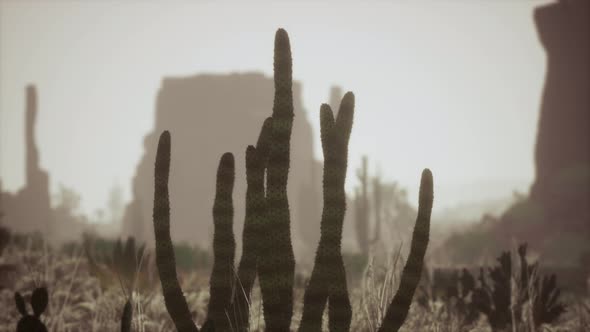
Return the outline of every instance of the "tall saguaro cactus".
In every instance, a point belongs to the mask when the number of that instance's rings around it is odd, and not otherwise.
[[[267,234],[272,234],[263,242],[264,248],[261,254],[259,264],[259,274],[261,291],[264,298],[263,305],[265,321],[269,330],[274,331],[289,331],[293,310],[293,288],[295,261],[291,242],[289,205],[287,195],[287,184],[290,159],[290,141],[293,119],[292,78],[292,62],[289,37],[284,29],[278,29],[275,38],[274,61],[274,78],[275,92],[272,119],[272,130],[270,148],[267,170],[266,193],[267,208],[264,229]]]

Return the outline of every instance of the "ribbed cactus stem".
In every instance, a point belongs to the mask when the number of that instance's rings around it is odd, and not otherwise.
[[[158,144],[155,167],[155,173],[154,207],[153,214],[154,228],[156,247],[156,262],[162,287],[166,307],[178,331],[187,332],[197,332],[199,331],[192,319],[186,300],[183,295],[177,276],[175,262],[175,257],[170,234],[170,209],[168,187],[171,147],[171,139],[169,131],[164,131],[161,135]]]
[[[235,283],[235,290],[230,313],[236,319],[232,327],[237,331],[249,331],[249,306],[251,294],[257,272],[258,257],[260,253],[260,243],[266,240],[263,231],[263,221],[266,209],[266,201],[264,183],[264,177],[272,129],[272,118],[268,117],[265,121],[261,130],[256,147],[248,146],[246,153],[246,176],[247,182],[245,219],[243,233],[243,246],[242,255],[238,269],[238,277]]]
[[[348,143],[352,126],[354,110],[354,95],[349,92],[343,97],[336,121],[329,105],[323,104],[320,111],[321,137],[324,159],[323,195],[324,203],[321,224],[321,234],[311,278],[305,293],[303,314],[299,331],[303,332],[312,331],[321,331],[323,310],[329,301],[329,321],[330,331],[349,331],[352,312],[346,282],[346,278],[341,251],[341,243],[343,223],[346,208],[345,183],[347,164]]]
[[[289,38],[285,30],[279,29],[275,36],[274,63],[274,72],[275,92],[272,119],[272,135],[267,172],[267,217],[265,221],[265,231],[268,237],[264,243],[265,247],[260,258],[259,273],[262,294],[264,299],[263,304],[266,327],[267,331],[289,331],[293,310],[293,289],[295,261],[291,242],[289,205],[287,194],[287,186],[290,158],[290,139],[294,115],[293,110],[292,87],[292,62]]]
[[[217,331],[230,331],[230,323],[228,309],[231,301],[234,278],[234,267],[235,241],[233,231],[233,217],[234,213],[232,196],[235,179],[235,162],[232,153],[225,153],[220,160],[217,172],[216,183],[216,191],[213,210],[214,231],[213,246],[214,262],[210,279],[210,299],[208,309],[208,320],[213,320],[215,327]]]
[[[401,277],[399,288],[387,310],[386,315],[378,332],[393,332],[398,331],[406,319],[414,293],[420,279],[423,266],[423,262],[429,240],[430,220],[433,201],[433,178],[430,169],[425,169],[422,173],[420,188],[418,213],[416,222],[412,237],[410,252]]]

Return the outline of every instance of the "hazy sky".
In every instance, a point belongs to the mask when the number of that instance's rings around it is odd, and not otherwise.
[[[60,183],[81,193],[84,211],[90,213],[105,206],[109,191],[116,182],[123,187],[128,200],[132,176],[142,153],[143,137],[153,126],[156,93],[164,76],[187,76],[202,73],[260,71],[272,76],[273,35],[279,26],[288,30],[292,44],[294,78],[303,83],[303,101],[316,134],[315,155],[321,158],[319,135],[319,105],[328,101],[330,85],[337,84],[356,94],[356,115],[351,140],[348,187],[355,185],[354,169],[360,164],[360,155],[367,154],[387,179],[397,180],[407,187],[415,204],[421,168],[430,167],[435,175],[435,210],[462,202],[507,196],[515,189],[527,192],[534,175],[533,152],[546,59],[537,37],[532,18],[533,8],[551,1],[498,0],[333,2],[278,1],[239,3],[204,1],[149,2],[131,1],[0,1],[0,173],[4,189],[17,190],[24,182],[24,87],[31,82],[38,87],[39,105],[37,132],[42,167],[50,172],[52,193]]]

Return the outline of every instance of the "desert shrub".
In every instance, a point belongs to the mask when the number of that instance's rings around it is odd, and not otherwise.
[[[493,330],[500,330],[515,326],[530,326],[537,328],[544,324],[554,323],[565,311],[565,306],[560,300],[560,290],[557,286],[556,275],[542,276],[538,273],[538,262],[530,265],[526,258],[527,245],[523,244],[518,247],[519,262],[513,262],[511,252],[503,252],[497,260],[500,265],[488,268],[488,277],[481,268],[479,279],[481,286],[474,292],[473,305],[486,315]]]

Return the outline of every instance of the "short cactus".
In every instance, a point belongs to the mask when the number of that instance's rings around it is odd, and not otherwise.
[[[420,279],[423,267],[423,261],[426,251],[429,239],[431,213],[433,202],[433,178],[430,169],[425,169],[422,173],[419,194],[419,200],[418,213],[415,226],[413,233],[409,255],[401,277],[399,288],[390,305],[387,311],[382,324],[378,331],[380,332],[393,331],[398,331],[401,326],[406,319],[413,296]]]
[[[178,331],[187,332],[198,332],[199,330],[193,321],[187,302],[183,295],[178,281],[175,264],[175,257],[172,243],[170,235],[170,211],[168,187],[169,170],[170,166],[171,142],[170,132],[166,131],[161,134],[158,145],[155,166],[155,184],[153,218],[154,222],[154,229],[156,244],[156,263],[160,277],[166,307]]]
[[[33,315],[28,314],[25,301],[21,294],[18,292],[15,293],[15,302],[18,310],[22,316],[17,325],[17,332],[46,332],[47,328],[40,319],[40,315],[46,310],[48,303],[48,293],[46,287],[44,287],[34,289],[31,299],[31,304],[33,311]]]

